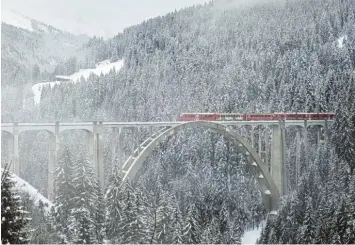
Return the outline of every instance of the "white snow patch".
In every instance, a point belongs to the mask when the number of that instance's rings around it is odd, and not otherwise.
[[[15,185],[18,190],[21,191],[25,192],[29,194],[31,199],[34,203],[34,204],[38,206],[40,201],[45,205],[44,207],[46,212],[49,212],[51,207],[53,204],[45,197],[39,193],[39,191],[32,186],[27,182],[21,178],[16,175],[12,173],[11,174],[11,179],[16,183]],[[4,169],[1,169],[1,173],[3,170]]]
[[[75,47],[75,45],[68,43],[62,43],[66,46],[71,47]]]
[[[102,74],[105,75],[109,73],[112,69],[115,69],[117,73],[120,70],[124,64],[124,59],[111,63],[110,60],[105,60],[100,62],[96,64],[96,68],[92,69],[81,69],[73,74],[68,76],[59,75],[55,78],[68,80],[69,81],[64,81],[65,83],[69,82],[74,83],[80,82],[81,77],[82,77],[86,80],[88,79],[91,74],[95,74],[99,76]],[[41,96],[42,91],[43,87],[48,85],[52,88],[56,85],[60,85],[62,81],[55,81],[53,82],[48,82],[38,83],[32,86],[32,91],[34,95],[34,101],[37,105],[40,102]]]
[[[339,48],[343,48],[344,46],[344,40],[347,40],[347,36],[345,35],[343,36],[341,36],[341,37],[337,39],[338,46]]]
[[[44,87],[49,85],[52,89],[55,85],[59,85],[60,83],[60,81],[55,81],[53,82],[48,82],[38,83],[32,86],[32,91],[34,95],[34,101],[37,105],[40,102],[42,90],[43,88]]]
[[[241,239],[241,244],[256,244],[257,239],[259,238],[263,227],[265,222],[262,222],[260,226],[257,228],[255,227],[254,229],[247,231],[244,233],[242,238]]]
[[[7,24],[15,26],[20,28],[25,29],[32,32],[33,30],[32,23],[31,19],[24,16],[20,14],[10,10],[2,9],[1,12],[1,21]]]

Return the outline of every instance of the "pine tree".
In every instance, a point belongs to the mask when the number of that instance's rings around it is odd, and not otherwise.
[[[300,228],[300,232],[299,236],[298,243],[305,244],[307,244],[314,243],[315,233],[316,230],[315,223],[312,206],[312,201],[311,197],[309,197],[306,203],[307,204],[303,224]]]
[[[26,228],[28,221],[27,214],[29,213],[21,206],[20,199],[18,192],[15,188],[15,183],[12,179],[9,171],[5,168],[6,169],[2,172],[1,179],[1,240],[2,244],[24,244],[28,242],[28,238],[29,234]]]
[[[183,232],[182,215],[180,210],[176,203],[175,202],[174,208],[174,212],[171,224],[172,236],[172,240],[168,243],[177,244],[182,244],[183,242]]]
[[[123,217],[123,201],[124,194],[121,186],[122,182],[122,177],[120,173],[117,169],[114,169],[112,173],[109,178],[107,188],[105,200],[106,200],[106,227],[107,239],[114,243],[118,243],[118,233],[120,229],[120,224]]]
[[[343,244],[346,243],[348,239],[347,240],[348,235],[347,232],[348,227],[349,209],[346,201],[343,197],[338,208],[335,214],[336,223],[336,227],[337,229],[333,232],[336,233],[339,235],[340,242]]]
[[[75,208],[71,211],[72,219],[71,224],[73,227],[74,233],[74,237],[73,242],[77,244],[91,244],[96,243],[96,239],[94,233],[95,228],[94,225],[95,222],[91,219],[90,211],[86,208],[85,209],[84,204],[77,203],[78,207],[80,208]],[[80,201],[85,202],[85,199]]]
[[[171,242],[171,235],[170,225],[172,218],[173,212],[172,199],[168,194],[163,192],[163,193],[160,197],[158,204],[157,210],[157,214],[156,235],[156,239],[157,243],[169,243],[170,240]]]
[[[55,188],[54,207],[52,210],[52,215],[54,219],[54,226],[57,232],[62,235],[62,242],[71,242],[72,240],[71,234],[72,232],[69,228],[68,224],[70,212],[74,208],[74,204],[73,199],[75,196],[75,192],[73,183],[74,175],[74,162],[72,153],[70,151],[68,146],[65,146],[59,158],[58,164],[54,174],[55,176],[54,182],[55,184]]]
[[[188,243],[188,244],[192,243],[195,244],[200,243],[200,236],[201,232],[198,221],[197,210],[196,206],[192,203],[189,207],[188,212],[185,219],[185,226],[183,230],[183,239],[184,243]]]
[[[123,187],[125,199],[124,200],[124,206],[122,212],[122,218],[120,224],[119,239],[119,243],[137,243],[141,240],[138,234],[138,225],[137,214],[136,212],[137,210],[135,206],[136,202],[135,201],[135,194],[133,189],[129,181],[127,181],[123,183]]]
[[[104,240],[102,237],[98,237],[103,231],[104,224],[103,223],[103,217],[104,208],[100,209],[101,204],[98,180],[90,163],[84,155],[76,161],[75,174],[73,181],[75,196],[73,199],[73,203],[74,207],[71,211],[71,220],[70,227],[76,230],[74,241],[82,243],[96,243],[100,240]]]
[[[266,224],[263,230],[262,231],[260,236],[257,241],[257,244],[267,244],[269,243],[269,239],[271,231],[271,226],[272,222],[271,218],[268,218],[266,222]]]

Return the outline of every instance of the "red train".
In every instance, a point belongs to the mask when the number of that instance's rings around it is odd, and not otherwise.
[[[271,113],[249,114],[227,113],[182,113],[179,118],[180,121],[240,121],[244,120],[249,121],[255,121],[278,120],[326,120],[324,119],[330,120],[334,119],[335,113]]]

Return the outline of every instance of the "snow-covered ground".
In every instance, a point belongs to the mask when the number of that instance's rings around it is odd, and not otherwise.
[[[62,83],[72,82],[73,83],[79,82],[82,76],[85,80],[92,74],[101,75],[101,74],[105,75],[109,73],[113,68],[117,71],[119,71],[122,67],[124,63],[124,59],[111,63],[110,60],[105,60],[100,62],[96,64],[96,68],[92,69],[82,69],[69,76],[55,76],[59,79],[64,79],[69,81],[56,81],[50,82],[38,83],[32,86],[32,91],[34,95],[34,101],[37,105],[40,101],[41,95],[43,87],[48,85],[52,88],[56,85],[58,85]]]
[[[39,193],[39,191],[27,182],[21,178],[14,174],[11,174],[11,179],[15,181],[16,183],[16,185],[15,185],[18,190],[29,194],[31,199],[34,203],[35,205],[39,205],[39,201],[41,201],[43,204],[48,204],[46,205],[45,205],[45,209],[48,213],[52,204],[52,202],[51,202],[45,197]],[[1,173],[3,170],[4,169],[1,169]]]
[[[241,243],[244,244],[256,244],[256,240],[259,238],[263,227],[265,223],[266,222],[262,222],[260,226],[251,230],[245,232],[241,240]]]
[[[347,40],[347,36],[343,35],[345,36],[341,36],[341,37],[337,39],[338,46],[339,48],[343,48],[344,44],[344,40]]]
[[[32,26],[32,22],[31,19],[13,11],[8,10],[6,9],[2,9],[1,12],[1,21],[7,24],[15,26],[20,28],[25,29],[32,32],[34,30]]]

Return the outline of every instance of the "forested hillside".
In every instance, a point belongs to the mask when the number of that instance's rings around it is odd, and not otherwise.
[[[119,73],[112,72],[105,76],[92,76],[86,81],[43,89],[40,105],[27,107],[18,112],[18,120],[28,122],[83,121],[174,121],[183,112],[337,112],[336,122],[332,130],[331,140],[315,146],[315,128],[309,128],[309,149],[301,148],[301,175],[297,181],[295,173],[295,128],[287,128],[286,135],[287,146],[286,159],[288,196],[284,198],[276,216],[269,216],[259,243],[322,243],[354,242],[354,208],[355,110],[355,5],[352,0],[284,0],[233,8],[217,8],[214,2],[201,6],[194,6],[159,17],[128,28],[110,40],[92,39],[85,52],[74,57],[89,66],[100,60],[124,58],[124,66]],[[110,145],[115,143],[107,132],[104,138],[105,146],[105,172],[108,185],[103,199],[87,160],[84,133],[65,133],[61,135],[62,152],[57,171],[57,195],[55,205],[60,208],[52,212],[56,221],[55,228],[64,242],[102,242],[105,238],[113,243],[239,243],[243,232],[266,218],[257,184],[241,155],[235,152],[232,142],[209,131],[191,130],[172,137],[149,158],[134,183],[125,183],[124,188],[119,188],[122,177],[117,168],[122,162],[111,157]],[[47,165],[46,133],[23,133],[21,139],[21,175],[45,194]],[[130,132],[125,132],[123,159],[129,156],[132,145]],[[105,204],[108,215],[105,220],[99,214]],[[82,202],[77,193],[91,201],[95,204]],[[14,112],[10,111],[2,119],[9,121]],[[139,136],[142,142],[148,135],[143,130]],[[239,132],[245,136],[250,133],[246,128]],[[86,227],[89,233],[76,233]],[[91,186],[82,192],[82,185]],[[330,238],[330,231],[336,235]]]
[[[27,23],[27,29],[23,26],[21,27],[10,25],[5,22],[1,22],[1,65],[2,113],[2,121],[13,121],[15,120],[22,121],[26,120],[20,117],[23,108],[27,108],[31,101],[26,99],[31,98],[31,86],[35,83],[46,81],[50,81],[54,78],[53,73],[58,70],[58,65],[65,60],[70,59],[65,63],[72,63],[73,58],[69,59],[74,53],[78,52],[82,53],[84,44],[89,40],[89,37],[84,35],[76,35],[65,32],[32,19],[22,17],[22,22]],[[1,21],[9,21],[6,19]]]

